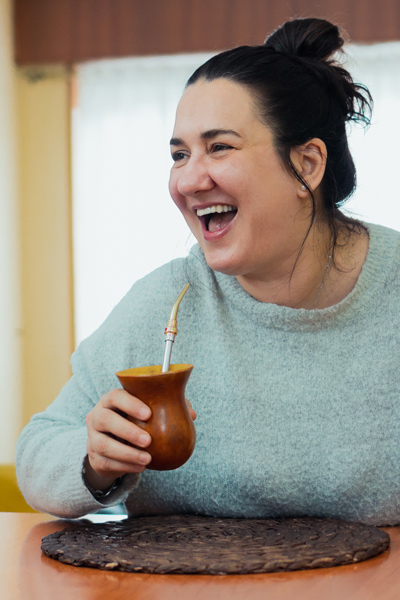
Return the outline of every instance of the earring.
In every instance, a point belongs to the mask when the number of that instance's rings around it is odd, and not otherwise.
[[[303,183],[301,186],[301,190],[304,191],[306,191],[307,188],[306,187]]]

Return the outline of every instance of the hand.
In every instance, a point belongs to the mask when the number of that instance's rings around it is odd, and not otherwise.
[[[86,469],[86,476],[93,487],[100,490],[104,490],[111,486],[116,479],[127,473],[141,473],[152,459],[148,452],[140,450],[150,445],[151,439],[150,435],[138,426],[126,419],[123,415],[128,415],[144,421],[150,418],[152,412],[147,405],[125,391],[120,389],[116,389],[104,395],[93,409],[87,414],[86,423],[88,432]],[[186,399],[190,415],[194,420],[198,417],[190,402]],[[136,448],[126,444],[133,444]]]
[[[144,450],[151,442],[151,436],[137,425],[129,421],[124,415],[128,415],[140,420],[145,421],[151,417],[151,409],[137,398],[120,389],[114,389],[103,396],[92,410],[87,414],[86,423],[88,432],[87,451],[86,476],[93,487],[100,490],[104,490],[111,486],[115,479],[127,473],[140,473],[151,460],[150,454]]]

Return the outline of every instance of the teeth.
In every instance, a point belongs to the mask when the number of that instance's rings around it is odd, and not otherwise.
[[[196,213],[198,217],[214,213],[219,213],[233,211],[237,209],[233,206],[229,205],[213,205],[213,206],[202,209],[197,209]]]

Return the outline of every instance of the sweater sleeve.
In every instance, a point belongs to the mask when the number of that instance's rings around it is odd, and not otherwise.
[[[167,316],[185,277],[182,267],[182,260],[178,259],[176,275],[172,273],[170,264],[160,268],[135,284],[128,293],[114,309],[100,328],[81,344],[71,359],[73,375],[56,399],[44,412],[34,415],[22,432],[17,444],[16,461],[18,484],[28,503],[34,508],[60,517],[73,518],[125,501],[139,483],[140,474],[125,474],[120,486],[99,503],[85,485],[82,475],[82,468],[86,453],[87,432],[85,418],[104,393],[121,386],[115,374],[120,370],[146,364],[159,364],[163,349],[163,333]]]
[[[85,422],[86,415],[98,400],[96,396],[90,397],[80,384],[79,375],[74,375],[63,389],[58,397],[44,412],[34,415],[30,422],[24,429],[17,444],[16,463],[18,483],[23,494],[29,504],[37,510],[65,518],[75,518],[91,512],[95,512],[102,508],[124,502],[129,493],[137,486],[140,476],[134,474],[125,476],[120,486],[102,503],[96,500],[87,488],[82,477],[82,468],[86,453],[87,432]]]

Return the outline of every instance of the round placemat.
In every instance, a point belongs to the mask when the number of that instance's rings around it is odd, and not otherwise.
[[[252,519],[218,518],[184,515],[163,516],[132,518],[103,524],[79,523],[43,538],[41,548],[47,556],[70,565],[133,572],[189,574],[241,574],[274,572],[337,566],[362,561],[378,554],[387,549],[390,543],[389,535],[376,527],[338,520],[310,518],[272,519]]]

